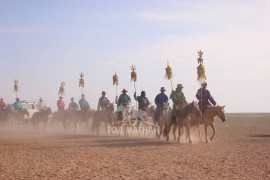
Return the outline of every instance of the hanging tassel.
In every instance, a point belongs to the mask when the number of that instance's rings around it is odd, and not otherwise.
[[[203,53],[201,50],[199,51],[198,52],[199,59],[198,57],[197,59],[199,66],[197,68],[197,80],[201,82],[205,81],[206,79],[205,66],[203,64],[203,59],[202,57]]]
[[[166,72],[164,79],[165,78],[166,79],[171,80],[173,75],[172,69],[169,65],[169,63],[167,60],[167,67],[165,68]]]
[[[60,87],[59,90],[58,95],[61,94],[61,96],[65,94],[64,91],[65,93],[64,87],[65,83],[63,82],[62,82]]]
[[[118,83],[118,77],[116,72],[115,75],[113,77],[113,85],[116,85],[117,87]]]
[[[197,80],[201,82],[205,81],[206,79],[205,66],[202,64],[200,64],[197,68]]]
[[[133,82],[137,81],[137,76],[136,69],[135,65],[133,65],[130,67],[132,71],[131,74],[131,81],[135,81]]]

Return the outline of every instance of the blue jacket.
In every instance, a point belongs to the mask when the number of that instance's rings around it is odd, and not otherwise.
[[[15,110],[22,110],[23,108],[22,103],[20,101],[16,101],[13,105],[14,105]]]
[[[118,100],[117,107],[126,103],[129,103],[127,104],[131,103],[131,100],[129,96],[127,95],[121,94]]]
[[[165,104],[169,104],[168,103],[169,100],[167,95],[163,93],[158,94],[155,98],[155,103],[157,107],[160,107]]]
[[[89,110],[90,108],[90,106],[87,100],[85,99],[80,99],[79,101],[79,105],[81,110]]]

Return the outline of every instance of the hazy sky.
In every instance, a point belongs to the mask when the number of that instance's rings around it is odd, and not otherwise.
[[[197,51],[202,50],[206,72],[208,88],[219,105],[226,105],[226,112],[270,112],[269,98],[270,62],[269,58],[270,48],[270,0],[228,0],[224,1],[212,0],[207,1],[193,0],[62,0],[48,0],[44,1],[30,0],[0,0],[0,96],[4,98],[6,102],[14,102],[15,96],[13,89],[13,80],[18,79],[20,88],[18,95],[21,99],[37,99],[42,96],[46,104],[56,110],[56,104],[60,83],[64,80],[66,94],[64,99],[67,106],[71,97],[75,97],[76,102],[80,98],[81,90],[78,86],[79,82],[79,75],[82,71],[85,76],[85,86],[84,91],[91,108],[95,109],[102,90],[106,90],[109,100],[114,101],[116,93],[112,80],[113,73],[117,72],[119,77],[118,96],[123,88],[127,88],[129,96],[133,96],[134,90],[133,84],[130,80],[130,68],[132,64],[136,65],[138,76],[136,84],[138,95],[141,90],[145,90],[151,103],[163,85],[167,90],[165,94],[169,95],[172,89],[169,81],[164,79],[166,65],[168,59],[173,69],[174,74],[173,83],[174,89],[178,83],[182,83],[184,87],[183,91],[188,101],[195,100],[195,93],[200,86],[196,79]]]

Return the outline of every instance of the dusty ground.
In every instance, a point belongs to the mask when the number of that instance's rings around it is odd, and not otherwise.
[[[196,132],[192,135],[193,145],[189,145],[183,136],[181,144],[172,142],[165,144],[164,139],[158,140],[151,136],[146,137],[142,136],[128,137],[84,135],[80,134],[68,134],[57,132],[37,133],[30,130],[14,130],[0,128],[0,179],[270,179],[270,115],[260,115],[260,116],[244,114],[230,115],[224,124],[219,119],[216,122],[217,133],[215,139],[211,143],[199,142]]]

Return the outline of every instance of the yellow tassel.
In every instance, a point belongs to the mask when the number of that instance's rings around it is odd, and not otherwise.
[[[17,92],[19,91],[18,80],[14,80],[14,91]]]
[[[115,75],[113,77],[113,85],[118,85],[118,77],[116,72]]]
[[[84,87],[84,79],[83,78],[84,74],[82,72],[80,75],[81,78],[79,80],[79,87]]]
[[[200,81],[205,81],[206,80],[205,67],[203,64],[200,64],[197,68],[197,80]]]
[[[133,82],[137,81],[137,76],[136,69],[135,65],[133,65],[130,67],[132,71],[131,74],[131,81],[135,81]]]
[[[164,78],[168,79],[168,80],[172,79],[173,75],[172,69],[169,65],[169,62],[167,62],[167,67],[165,68],[166,72],[166,74]]]
[[[65,91],[64,88],[65,83],[63,82],[62,82],[60,88],[59,89],[58,96],[59,94],[64,95],[65,94],[64,91]]]

